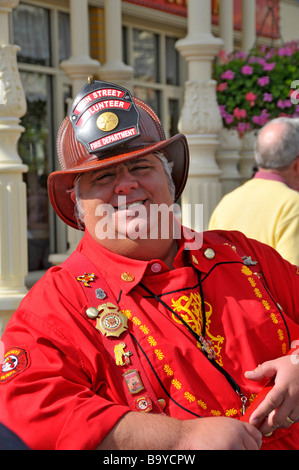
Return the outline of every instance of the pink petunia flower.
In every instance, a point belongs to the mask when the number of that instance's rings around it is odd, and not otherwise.
[[[260,115],[258,116],[253,116],[252,121],[257,125],[261,126],[265,125],[268,121],[270,116],[267,110],[263,109]]]
[[[234,115],[238,120],[246,118],[247,114],[246,110],[244,109],[235,108],[233,112]]]
[[[224,72],[221,76],[222,79],[226,80],[230,80],[234,79],[235,75],[234,71],[228,70]]]
[[[244,123],[239,122],[237,126],[237,129],[240,134],[244,134],[247,130],[250,130],[250,123]]]
[[[263,69],[265,71],[272,71],[276,66],[276,62],[271,62],[273,63],[265,63]]]
[[[217,87],[217,91],[224,91],[226,90],[228,85],[227,82],[224,82],[220,83]]]
[[[273,100],[273,98],[272,94],[268,93],[264,93],[263,101],[266,102],[272,102]]]
[[[246,65],[242,67],[241,71],[243,75],[252,75],[253,73],[253,67],[249,66],[250,65]]]
[[[227,125],[228,123],[228,125],[231,124],[234,120],[234,116],[230,114],[227,114],[225,117],[225,121]]]
[[[240,59],[245,60],[247,55],[245,51],[237,51],[235,54],[235,58],[238,59]]]
[[[249,64],[256,63],[257,62],[257,58],[255,56],[251,56],[250,58],[249,56],[248,62]]]
[[[265,58],[259,57],[257,59],[257,63],[260,65],[264,66],[266,62]]]
[[[291,100],[287,99],[286,100],[282,100],[280,99],[277,103],[277,107],[281,109],[289,108],[293,106],[292,105]]]
[[[290,99],[286,99],[284,102],[285,108],[290,108],[292,107],[292,103]]]
[[[245,95],[245,99],[249,102],[251,106],[254,106],[256,98],[257,98],[257,95],[256,95],[251,91]]]
[[[293,52],[292,48],[288,47],[285,47],[278,50],[278,55],[281,56],[290,56],[294,53]]]
[[[270,77],[269,76],[266,76],[258,78],[258,83],[260,86],[264,86],[268,84],[269,84],[270,80]]]

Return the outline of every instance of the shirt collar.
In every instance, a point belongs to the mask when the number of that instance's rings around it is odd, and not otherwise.
[[[289,186],[285,179],[281,176],[275,173],[268,172],[261,170],[258,170],[254,176],[254,179],[264,179],[274,181],[281,182]]]
[[[99,267],[102,273],[111,285],[118,285],[124,292],[128,292],[140,282],[148,266],[149,262],[125,257],[110,251],[105,248],[96,241],[92,237],[86,229],[84,236],[77,248],[77,250],[90,259],[98,267]]]
[[[141,282],[144,276],[153,276],[157,274],[171,272],[162,260],[156,259],[148,261],[138,260],[126,257],[109,251],[92,238],[86,230],[84,236],[76,249],[90,259],[101,271],[111,286],[116,286],[126,294]],[[191,266],[202,273],[208,273],[216,263],[235,260],[241,261],[240,257],[233,246],[227,243],[212,241],[201,233],[194,232],[186,227],[182,227],[181,237],[177,239],[178,249],[173,265],[175,269]]]

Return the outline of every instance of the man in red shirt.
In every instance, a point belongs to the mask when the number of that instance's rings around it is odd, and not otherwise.
[[[31,290],[11,319],[2,338],[7,348],[0,379],[1,401],[1,421],[33,449],[200,449],[299,449],[299,365],[295,347],[298,336],[299,275],[296,268],[285,261],[270,247],[249,239],[237,232],[207,232],[203,236],[181,226],[175,216],[175,204],[185,186],[189,159],[186,138],[180,134],[166,140],[161,124],[153,110],[122,87],[110,83],[90,81],[76,97],[70,115],[64,120],[58,135],[58,153],[62,169],[49,176],[49,197],[56,212],[69,226],[84,229],[84,235],[76,250],[62,266],[51,268]],[[247,419],[248,409],[271,378],[273,386],[266,397]]]

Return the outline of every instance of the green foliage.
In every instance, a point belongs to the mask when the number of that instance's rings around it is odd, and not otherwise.
[[[299,90],[297,91],[299,84],[299,44],[294,42],[286,45],[282,48],[268,50],[264,48],[252,51],[247,55],[243,52],[236,52],[227,56],[221,50],[214,67],[213,77],[217,83],[217,95],[224,126],[230,129],[237,129],[241,135],[250,130],[258,129],[271,119],[281,116],[299,117]]]

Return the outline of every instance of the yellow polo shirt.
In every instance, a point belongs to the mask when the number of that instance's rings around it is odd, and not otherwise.
[[[243,232],[247,237],[255,239],[273,247],[287,260],[295,265],[299,265],[299,192],[292,189],[279,177],[275,175],[269,175],[259,171],[255,177],[228,194],[224,196],[212,214],[209,225],[209,230],[221,229],[226,230],[237,230]]]

